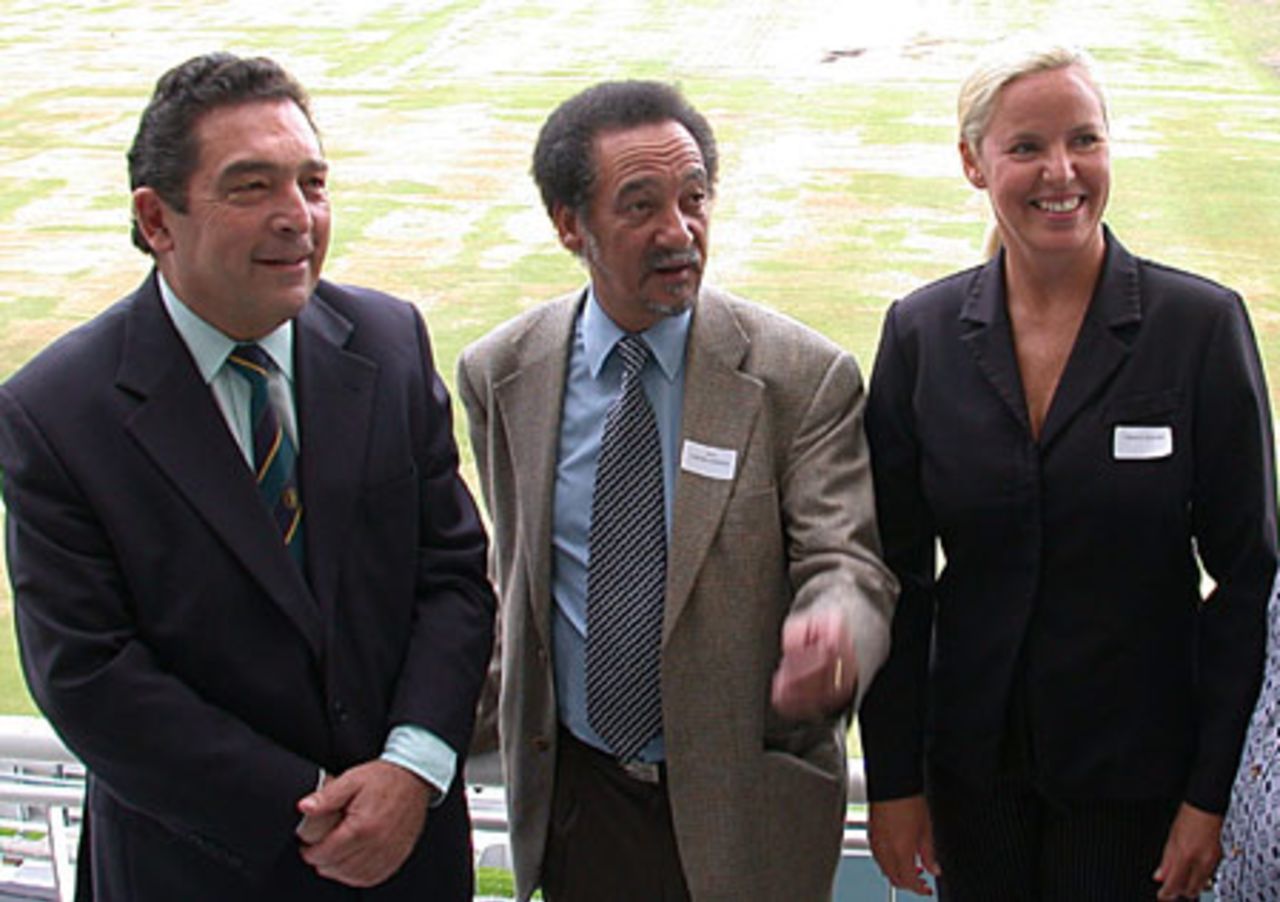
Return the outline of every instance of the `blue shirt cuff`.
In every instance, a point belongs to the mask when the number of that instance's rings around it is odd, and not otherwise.
[[[441,802],[447,794],[456,772],[457,756],[453,749],[428,730],[411,725],[400,725],[390,730],[381,759],[402,767],[419,776],[439,792],[431,802],[433,807]]]

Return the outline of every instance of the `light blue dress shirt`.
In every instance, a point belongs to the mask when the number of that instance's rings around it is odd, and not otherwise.
[[[161,296],[170,319],[186,345],[202,377],[209,386],[233,436],[252,470],[253,432],[250,417],[251,390],[247,381],[226,364],[226,358],[238,343],[198,316],[175,294],[162,275],[157,273]],[[410,770],[440,791],[437,802],[446,794],[456,771],[457,755],[449,746],[428,730],[408,724],[396,726],[390,731],[381,758]],[[293,394],[293,322],[289,321],[256,341],[277,365],[279,371],[271,375],[269,385],[272,402],[282,423],[300,454],[301,446]]]
[[[575,323],[567,373],[560,426],[553,506],[553,652],[559,721],[578,739],[603,751],[608,748],[587,722],[585,682],[586,590],[592,495],[606,411],[621,392],[622,360],[610,352],[625,333],[610,319],[591,290]],[[691,314],[688,310],[679,316],[664,318],[642,334],[652,354],[641,373],[641,381],[656,418],[662,448],[664,499],[669,542],[684,393],[684,359]],[[640,751],[639,760],[650,762],[663,760],[664,750],[661,734]]]

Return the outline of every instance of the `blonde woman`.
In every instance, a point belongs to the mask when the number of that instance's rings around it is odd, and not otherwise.
[[[874,855],[894,886],[927,894],[923,871],[937,874],[941,896],[949,900],[1169,900],[1201,893],[1219,861],[1221,824],[1262,665],[1265,601],[1277,561],[1271,421],[1263,373],[1244,305],[1230,289],[1131,254],[1103,224],[1111,181],[1106,104],[1083,54],[1051,47],[1001,59],[978,69],[960,90],[960,151],[964,174],[991,202],[998,243],[989,262],[930,285],[893,305],[886,317],[866,414],[886,559],[903,584],[890,657],[862,709]],[[1198,563],[1217,586],[1202,600]],[[946,566],[937,574],[934,548],[940,541]]]

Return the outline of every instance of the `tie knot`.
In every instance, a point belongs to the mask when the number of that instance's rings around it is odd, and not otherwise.
[[[251,380],[265,380],[275,368],[275,364],[267,353],[257,343],[247,343],[237,345],[228,356],[227,362],[237,370]]]
[[[624,370],[624,377],[633,377],[639,373],[650,356],[650,350],[644,339],[637,335],[629,334],[620,339],[616,346],[622,358]]]

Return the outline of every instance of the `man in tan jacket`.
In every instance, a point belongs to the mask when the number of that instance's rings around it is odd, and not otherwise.
[[[562,104],[544,125],[534,155],[534,174],[562,245],[584,261],[591,284],[520,316],[463,352],[458,380],[494,531],[494,565],[503,607],[500,718],[518,896],[526,900],[539,885],[549,900],[829,899],[840,847],[845,806],[845,733],[852,704],[885,658],[896,583],[881,563],[862,417],[863,389],[855,361],[834,344],[784,317],[701,284],[717,164],[714,136],[705,120],[673,88],[649,81],[598,84]]]

